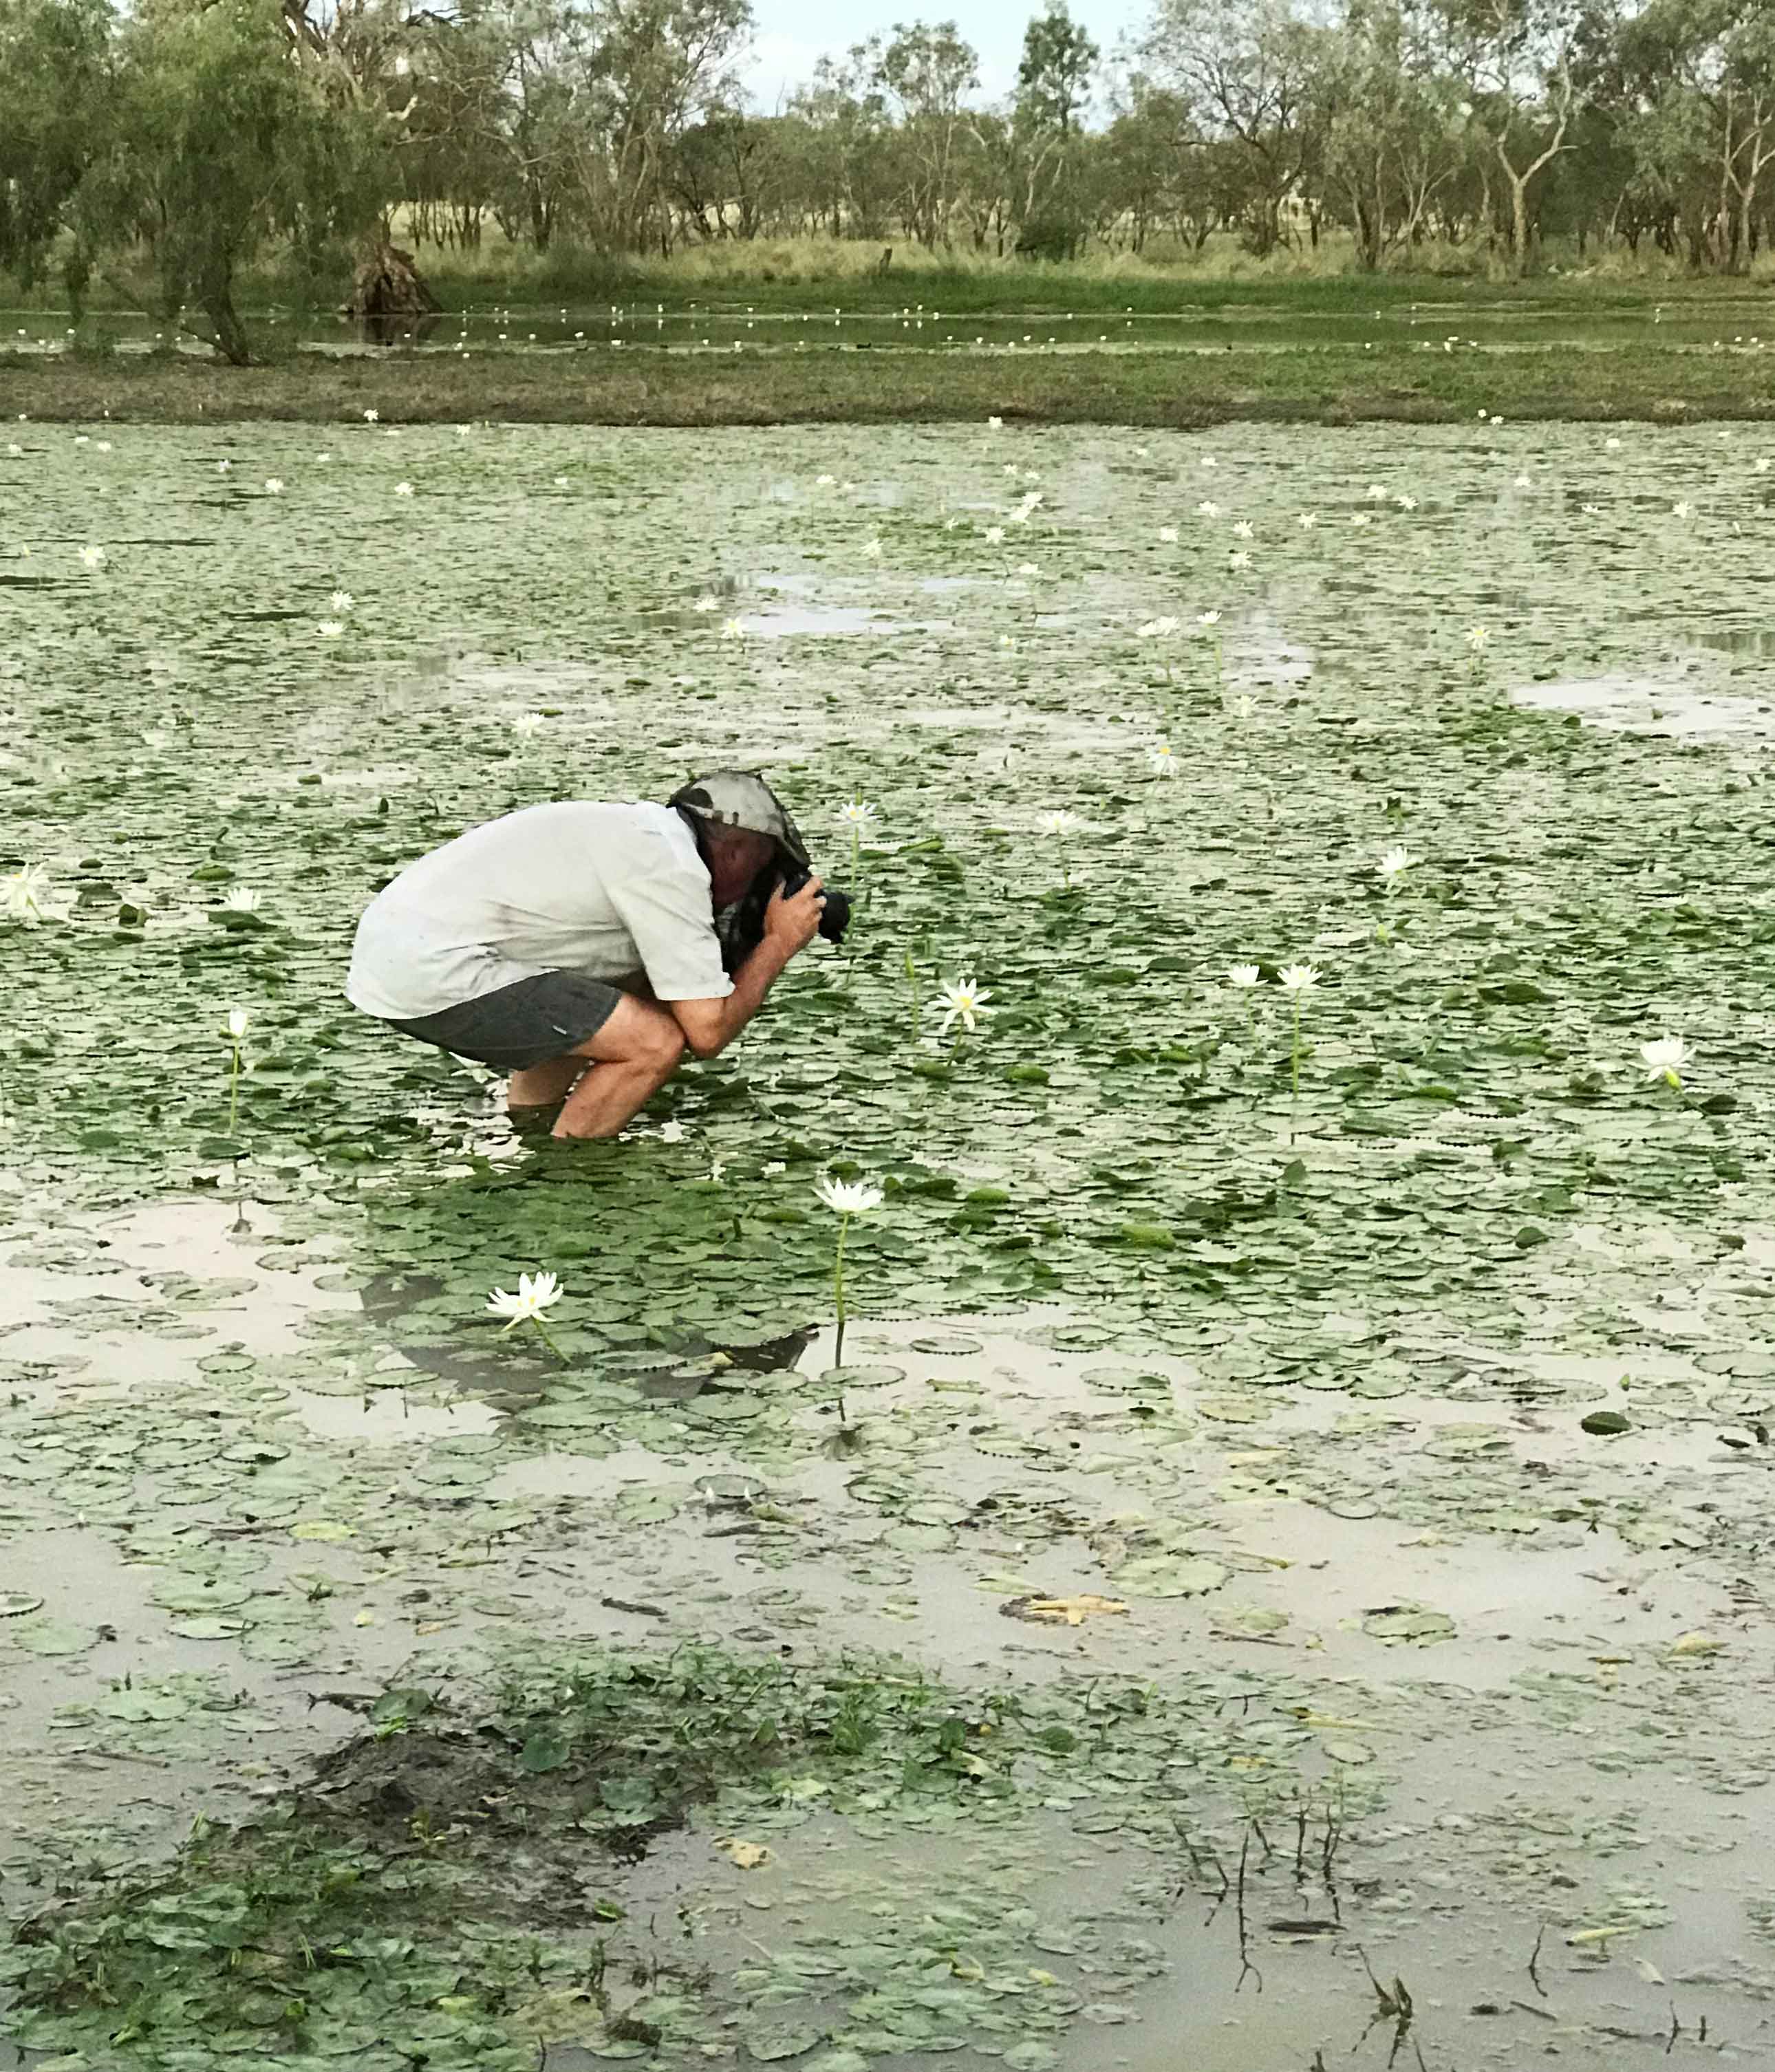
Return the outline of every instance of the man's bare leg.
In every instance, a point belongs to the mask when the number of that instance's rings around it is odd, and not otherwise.
[[[581,1140],[614,1137],[678,1067],[686,1048],[683,1034],[673,1016],[660,1008],[625,997],[600,1028],[569,1054],[535,1070],[539,1074],[570,1066],[578,1078],[568,1093],[552,1133],[558,1138]]]
[[[516,1071],[510,1075],[507,1090],[507,1108],[512,1110],[549,1107],[560,1104],[586,1067],[586,1059],[575,1054],[551,1059],[539,1066]]]

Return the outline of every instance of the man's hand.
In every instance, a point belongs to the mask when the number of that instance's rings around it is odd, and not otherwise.
[[[779,883],[766,909],[762,938],[735,975],[733,993],[722,999],[673,1001],[669,1005],[692,1051],[701,1059],[713,1058],[745,1026],[758,1009],[775,979],[817,933],[824,903],[819,878],[811,878],[806,887],[787,898]]]
[[[820,878],[813,876],[800,890],[786,898],[784,886],[779,883],[773,893],[766,907],[763,925],[765,939],[779,945],[788,958],[804,949],[817,934],[824,905]]]

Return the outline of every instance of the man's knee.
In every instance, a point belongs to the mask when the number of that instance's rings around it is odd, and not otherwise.
[[[658,1013],[650,1016],[641,1059],[664,1075],[675,1070],[684,1058],[686,1046],[683,1031],[670,1014]]]

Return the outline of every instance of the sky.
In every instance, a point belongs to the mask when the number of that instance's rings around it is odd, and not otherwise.
[[[1045,10],[1045,0],[753,0],[756,28],[753,56],[743,72],[743,81],[761,111],[771,112],[781,99],[810,79],[819,57],[828,53],[840,56],[852,45],[902,20],[955,21],[960,33],[980,53],[982,91],[988,98],[1002,97],[1013,86],[1025,27],[1031,14]],[[1070,0],[1074,18],[1084,23],[1107,56],[1124,31],[1140,26],[1152,11],[1147,0]]]

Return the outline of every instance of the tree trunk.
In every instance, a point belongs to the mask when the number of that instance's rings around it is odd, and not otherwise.
[[[251,364],[251,351],[246,332],[233,306],[232,291],[232,268],[217,275],[205,285],[201,305],[212,324],[216,347],[232,365],[243,366]]]

